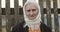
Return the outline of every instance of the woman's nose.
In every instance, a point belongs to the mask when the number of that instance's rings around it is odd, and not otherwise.
[[[33,11],[31,9],[30,14],[31,15],[33,15]]]

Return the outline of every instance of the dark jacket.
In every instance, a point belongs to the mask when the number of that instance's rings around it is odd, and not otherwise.
[[[14,27],[13,26],[12,32],[28,32],[28,26],[24,27],[25,23],[25,21],[24,21],[20,23]],[[43,23],[41,23],[40,28],[41,28],[41,32],[52,32],[50,28],[48,27]]]

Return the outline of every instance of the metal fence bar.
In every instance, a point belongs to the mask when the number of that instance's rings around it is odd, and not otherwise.
[[[1,4],[1,0],[0,1],[0,32],[2,32],[2,15]]]
[[[54,16],[55,26],[54,26],[55,28],[55,32],[59,32],[59,27],[58,16],[58,11],[57,4],[57,0],[53,0],[53,4],[54,12]]]
[[[40,7],[41,13],[42,18],[41,16],[41,18],[43,23],[44,23],[44,14],[43,10],[44,12],[43,7],[43,0],[39,0]]]
[[[47,25],[51,28],[52,28],[51,17],[51,6],[50,2],[52,2],[50,0],[46,0],[46,4],[47,14]]]
[[[6,9],[5,7],[6,13],[6,20],[7,18],[6,26],[6,30],[7,32],[11,32],[11,23],[10,19],[11,21],[10,16],[10,0],[6,0]]]

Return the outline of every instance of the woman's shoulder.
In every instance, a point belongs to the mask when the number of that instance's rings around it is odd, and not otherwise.
[[[48,32],[52,32],[51,28],[46,25],[47,24],[41,23],[41,27],[40,25],[41,30]]]
[[[16,25],[12,28],[12,32],[15,32],[22,31],[23,26],[25,22],[26,21],[22,21]]]

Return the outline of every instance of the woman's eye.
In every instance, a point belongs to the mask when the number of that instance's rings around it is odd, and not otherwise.
[[[27,10],[27,12],[30,12],[30,10]]]
[[[36,9],[32,9],[32,11],[36,11]]]

